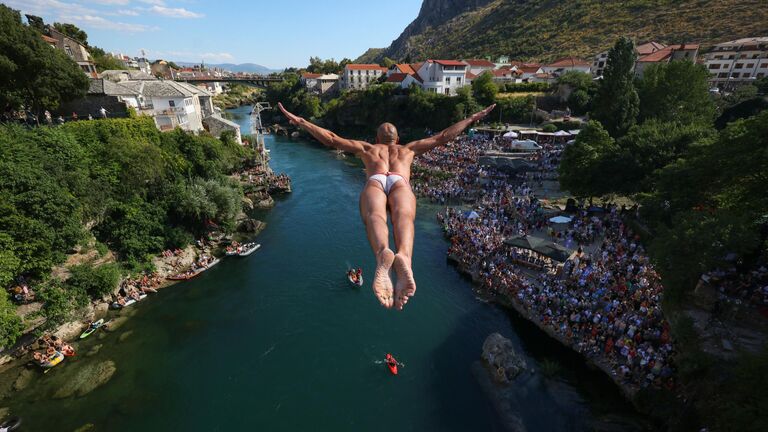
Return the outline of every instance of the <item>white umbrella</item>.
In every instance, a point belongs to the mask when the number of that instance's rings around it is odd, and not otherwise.
[[[569,223],[571,220],[571,218],[563,216],[557,216],[549,219],[550,222],[557,224]]]
[[[503,134],[504,139],[505,138],[517,138],[518,136],[518,134],[517,133],[513,131],[510,131]]]
[[[563,130],[559,130],[554,133],[554,136],[570,136],[570,133],[567,132]]]

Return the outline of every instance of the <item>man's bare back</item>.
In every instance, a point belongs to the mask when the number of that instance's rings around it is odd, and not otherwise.
[[[431,137],[400,146],[396,127],[388,122],[378,126],[376,144],[342,138],[337,135],[287,111],[280,103],[278,106],[291,123],[304,129],[326,146],[352,153],[363,160],[368,177],[360,197],[360,211],[368,239],[376,258],[377,266],[373,281],[373,291],[383,306],[400,310],[415,293],[416,285],[412,270],[412,257],[414,234],[414,221],[416,213],[416,199],[410,187],[411,166],[415,157],[454,139],[470,125],[487,115],[496,105],[489,107]],[[388,214],[391,218],[394,233],[395,251],[389,248]],[[397,284],[393,288],[390,271],[393,266],[397,276]]]

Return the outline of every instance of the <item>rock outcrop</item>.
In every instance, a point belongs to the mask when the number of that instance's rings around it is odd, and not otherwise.
[[[110,360],[97,363],[92,363],[80,368],[74,376],[66,381],[52,396],[57,399],[67,398],[73,396],[84,396],[109,381],[115,373],[116,367],[114,362]]]
[[[509,384],[521,373],[527,368],[525,360],[517,354],[510,340],[497,333],[493,333],[486,338],[483,346],[482,359],[491,372],[493,377],[498,383],[505,384]]]

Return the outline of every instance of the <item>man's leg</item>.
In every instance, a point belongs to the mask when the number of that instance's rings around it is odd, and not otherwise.
[[[394,305],[397,309],[402,309],[410,297],[415,294],[416,286],[412,271],[412,255],[414,239],[414,222],[416,211],[416,201],[415,196],[407,182],[401,180],[392,187],[388,199],[392,220],[396,250],[394,265],[397,276],[397,282],[394,292],[395,296]]]
[[[394,259],[394,253],[388,246],[388,233],[386,208],[387,198],[382,187],[373,181],[368,181],[360,197],[360,210],[362,219],[365,225],[368,239],[376,258],[377,266],[372,285],[374,293],[382,305],[387,308],[391,308],[393,304],[393,290],[389,272]]]

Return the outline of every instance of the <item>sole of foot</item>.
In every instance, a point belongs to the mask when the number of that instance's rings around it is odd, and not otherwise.
[[[390,278],[390,272],[395,256],[394,252],[389,249],[383,249],[377,256],[377,266],[372,285],[373,290],[375,295],[382,305],[387,308],[391,308],[394,302],[393,297],[393,289],[392,282]]]
[[[394,259],[394,265],[397,276],[397,282],[395,288],[395,300],[394,305],[398,310],[402,310],[408,299],[414,295],[416,290],[416,284],[414,279],[410,261],[404,256],[397,254]]]

